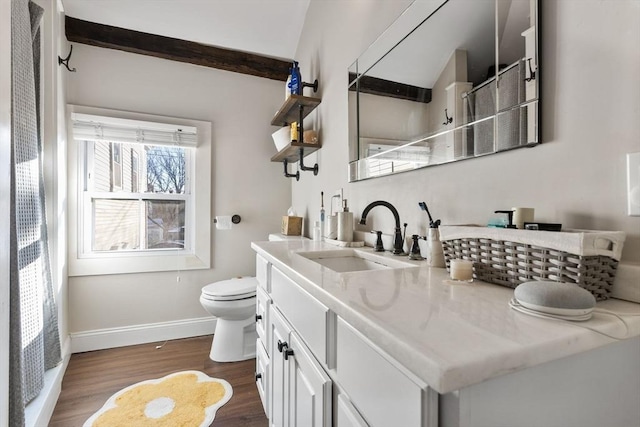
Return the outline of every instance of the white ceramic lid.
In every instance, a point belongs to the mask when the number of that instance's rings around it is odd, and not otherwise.
[[[242,277],[211,283],[202,288],[202,293],[204,296],[216,298],[217,297],[222,297],[226,298],[231,297],[249,297],[256,294],[257,280],[255,277]]]

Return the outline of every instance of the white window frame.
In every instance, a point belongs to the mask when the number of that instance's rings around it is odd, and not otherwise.
[[[69,242],[69,276],[76,276],[133,273],[161,271],[173,271],[211,268],[211,215],[210,211],[211,195],[211,123],[201,121],[98,108],[74,105],[67,105],[68,150]],[[191,171],[187,170],[187,185],[190,189],[193,200],[191,212],[186,212],[185,225],[185,249],[177,249],[99,252],[91,252],[91,227],[87,227],[90,221],[84,221],[85,215],[91,215],[91,203],[87,202],[84,190],[86,161],[85,151],[87,143],[74,140],[72,115],[84,114],[121,119],[160,123],[164,124],[195,127],[197,131],[197,144],[193,154],[190,162]],[[137,198],[135,193],[116,193],[118,198]],[[162,194],[154,194],[152,199],[163,199]]]

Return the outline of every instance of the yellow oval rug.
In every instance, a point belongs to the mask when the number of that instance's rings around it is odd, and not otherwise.
[[[162,378],[143,381],[125,388],[111,396],[101,409],[94,414],[84,423],[83,427],[208,427],[213,422],[217,410],[223,405],[229,401],[233,393],[231,385],[227,381],[210,377],[200,371],[183,371],[168,375]]]

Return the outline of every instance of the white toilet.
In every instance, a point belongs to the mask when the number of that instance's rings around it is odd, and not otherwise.
[[[255,357],[257,335],[255,327],[257,278],[253,277],[242,277],[211,283],[202,288],[200,299],[201,304],[209,313],[217,318],[217,322],[210,354],[211,360],[219,362],[229,362],[247,360]],[[286,236],[279,234],[269,234],[269,241],[298,240],[307,238],[300,236]]]
[[[255,357],[257,336],[255,327],[256,295],[257,279],[253,277],[242,277],[212,283],[203,287],[200,299],[201,304],[209,313],[217,318],[217,322],[214,334],[210,356],[211,360],[219,362],[230,362],[250,359]]]

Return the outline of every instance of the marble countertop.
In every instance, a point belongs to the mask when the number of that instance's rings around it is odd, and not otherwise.
[[[383,270],[337,273],[296,253],[302,251],[337,250],[335,246],[308,240],[294,240],[282,242],[252,242],[252,248],[339,316],[356,328],[373,342],[439,393],[451,392],[498,376],[597,348],[617,340],[606,335],[629,338],[640,336],[640,316],[624,316],[627,326],[614,316],[598,313],[586,322],[571,322],[533,317],[511,309],[508,304],[513,295],[513,289],[483,282],[461,283],[450,281],[446,270],[442,268],[429,268],[424,261],[411,261],[416,267]],[[640,304],[611,299],[597,303],[598,308],[624,313],[640,313]],[[408,261],[407,257],[397,257],[385,251],[384,256]]]

